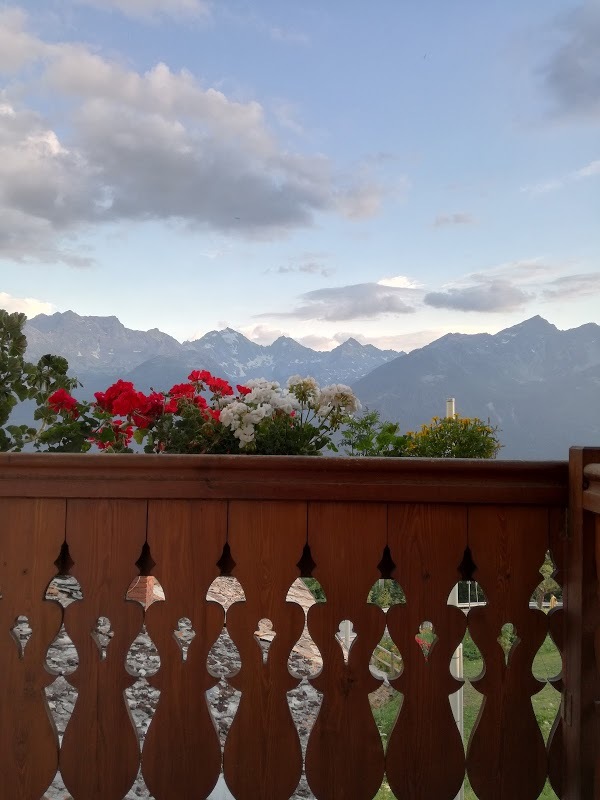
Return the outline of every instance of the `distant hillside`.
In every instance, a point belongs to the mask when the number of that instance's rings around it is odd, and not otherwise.
[[[600,445],[600,326],[590,323],[564,332],[537,316],[497,334],[449,334],[426,346],[374,369],[370,374],[354,383],[354,388],[364,405],[380,411],[385,418],[400,421],[403,430],[414,429],[435,415],[443,416],[446,396],[456,396],[458,413],[488,419],[501,428],[500,438],[505,447],[501,452],[502,458],[567,458],[569,445]]]

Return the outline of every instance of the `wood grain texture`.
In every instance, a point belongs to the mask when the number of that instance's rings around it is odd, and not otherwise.
[[[241,692],[240,704],[226,741],[224,752],[224,772],[226,781],[237,800],[287,800],[294,791],[301,776],[302,757],[299,739],[287,702],[286,692],[300,683],[288,671],[288,657],[304,628],[304,613],[299,605],[286,601],[287,592],[298,575],[296,564],[301,557],[306,538],[306,504],[286,502],[240,502],[231,502],[229,509],[229,542],[235,565],[234,573],[245,591],[245,602],[236,603],[227,611],[227,629],[240,653],[242,665],[240,672],[227,680]],[[275,635],[264,664],[261,649],[254,635],[261,619],[271,620]]]
[[[204,693],[218,682],[206,669],[208,653],[223,628],[224,614],[222,606],[206,599],[207,590],[219,572],[216,564],[221,555],[226,538],[227,504],[220,501],[158,501],[149,503],[148,540],[155,567],[153,571],[165,593],[165,601],[153,603],[146,615],[146,628],[160,655],[160,671],[148,681],[162,693],[144,744],[142,763],[143,775],[150,792],[158,800],[179,800],[190,795],[190,786],[196,798],[206,798],[215,786],[221,767],[221,753],[218,735]],[[185,661],[174,636],[178,621],[184,617],[190,618],[195,633]]]
[[[569,554],[563,589],[565,597],[565,628],[567,633],[563,650],[563,672],[565,724],[562,731],[564,760],[563,800],[590,800],[599,796],[600,787],[595,787],[598,753],[600,749],[600,736],[597,703],[600,696],[600,676],[596,660],[597,632],[600,628],[600,603],[598,595],[599,585],[596,540],[595,514],[584,508],[588,483],[587,473],[594,464],[600,464],[600,448],[585,448],[575,447],[570,449],[569,476],[569,512],[568,516]]]
[[[537,800],[545,781],[547,772],[545,744],[531,705],[531,697],[545,685],[533,677],[532,662],[548,631],[544,611],[529,608],[529,600],[540,579],[539,571],[548,545],[548,514],[546,509],[488,507],[469,509],[469,543],[477,566],[476,577],[486,594],[487,606],[472,608],[468,615],[469,630],[484,659],[484,673],[473,685],[484,697],[478,720],[472,732],[467,755],[468,772],[472,787],[480,800]],[[518,639],[507,661],[498,640],[502,627],[506,622],[514,625]]]
[[[117,460],[102,454],[0,454],[0,496],[154,498],[357,501],[401,502],[494,503],[566,505],[568,466],[563,462],[519,462],[467,459],[353,458],[322,458],[291,456],[258,456],[218,455],[211,456],[123,454]]]
[[[84,600],[70,604],[65,612],[65,626],[79,654],[79,667],[68,679],[77,690],[78,695],[73,714],[65,732],[60,755],[60,768],[66,787],[76,800],[121,800],[132,785],[139,768],[140,754],[138,738],[125,702],[124,690],[135,681],[125,670],[125,661],[128,649],[141,630],[143,618],[142,606],[125,599],[127,589],[138,572],[135,563],[140,555],[146,533],[146,502],[137,500],[70,500],[67,504],[67,539],[74,566],[71,571],[81,585]],[[114,634],[108,646],[105,660],[101,660],[99,650],[91,634],[100,616],[109,618]]]
[[[380,735],[371,712],[368,695],[380,685],[369,671],[370,658],[384,631],[386,618],[380,608],[366,602],[369,591],[380,575],[377,567],[386,542],[387,510],[385,505],[356,503],[310,503],[309,508],[309,543],[316,566],[312,575],[322,584],[327,602],[314,605],[307,614],[309,630],[323,657],[323,671],[310,682],[323,694],[322,705],[309,739],[306,757],[306,772],[309,785],[318,800],[371,800],[379,789],[384,773],[384,755]],[[357,635],[350,650],[346,664],[336,635],[343,620],[351,620]]]
[[[62,611],[59,605],[44,599],[46,588],[56,573],[53,563],[58,556],[64,536],[65,502],[60,500],[0,499],[0,733],[0,782],[2,797],[18,800],[31,800],[40,797],[52,781],[58,767],[58,739],[43,690],[55,679],[44,668],[46,654],[61,625]],[[18,645],[10,632],[20,614],[28,618],[32,633],[21,659]]]
[[[400,713],[389,742],[386,757],[386,771],[390,787],[397,797],[409,800],[454,800],[464,779],[465,764],[463,743],[451,710],[449,695],[459,689],[462,683],[450,674],[450,661],[465,634],[466,616],[460,609],[447,604],[449,593],[460,579],[458,568],[467,544],[467,513],[464,507],[437,505],[390,506],[389,513],[389,545],[396,567],[393,576],[404,589],[407,604],[393,606],[387,613],[388,629],[402,656],[404,667],[402,675],[392,683],[404,696]],[[423,621],[431,622],[438,637],[426,658],[415,638]]]

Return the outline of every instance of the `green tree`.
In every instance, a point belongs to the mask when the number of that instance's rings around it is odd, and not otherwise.
[[[45,355],[35,364],[25,361],[27,342],[23,329],[26,319],[26,315],[16,312],[12,314],[0,308],[0,451],[19,451],[28,443],[35,439],[39,431],[27,425],[7,425],[11,414],[17,404],[26,400],[33,400],[39,409],[43,405],[50,394],[60,388],[71,389],[78,384],[77,380],[68,376],[68,362],[62,357],[51,355]],[[37,411],[35,419],[42,419]]]

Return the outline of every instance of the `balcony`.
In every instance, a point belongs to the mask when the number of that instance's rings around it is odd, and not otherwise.
[[[238,800],[283,800],[294,795],[301,779],[320,800],[372,800],[385,780],[396,797],[408,800],[454,800],[466,776],[479,800],[535,800],[548,780],[559,798],[586,800],[600,792],[599,665],[600,449],[572,448],[569,462],[450,461],[219,456],[0,455],[0,675],[0,782],[3,799],[40,800],[59,771],[73,800],[123,800],[139,772],[155,800],[208,798],[220,779]],[[123,693],[136,681],[126,668],[127,653],[145,626],[161,664],[147,682],[161,694],[142,748]],[[475,685],[484,702],[465,749],[449,700],[462,685],[449,666],[468,629],[485,667]],[[225,628],[242,665],[228,681],[239,694],[239,704],[223,746],[205,696],[219,681],[206,666],[212,649]],[[58,735],[44,692],[55,678],[45,668],[47,653],[63,626],[77,651],[78,667],[66,677],[78,696],[64,735]],[[368,699],[382,684],[369,668],[386,630],[401,656],[402,672],[389,682],[403,697],[398,717],[384,745]],[[532,673],[533,660],[549,633],[562,654],[563,671],[552,683],[561,693],[561,707],[546,745],[530,700],[543,687]],[[290,671],[290,656],[300,639],[317,657],[321,668],[310,673],[309,684],[322,695],[320,707],[304,748],[287,700],[301,679]],[[555,562],[565,604],[547,613],[529,604],[547,551]],[[384,611],[366,599],[380,579],[395,579],[407,600]],[[487,601],[464,611],[447,602],[457,582],[476,580]],[[310,577],[320,585],[326,601],[310,605],[307,615],[290,588],[299,577]],[[206,597],[220,575],[235,578],[244,596],[227,607]],[[62,607],[47,593],[58,573],[77,583],[81,598]],[[497,641],[505,624],[513,625],[513,647],[506,653]],[[134,596],[140,574],[144,588],[160,585],[159,598]],[[426,655],[415,637],[426,625],[430,635]],[[30,634],[21,642],[14,632],[24,619]]]

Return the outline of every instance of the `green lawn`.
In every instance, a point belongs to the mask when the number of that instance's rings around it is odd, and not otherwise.
[[[532,698],[533,709],[546,742],[559,708],[560,695],[547,683],[544,688]],[[556,675],[561,669],[560,654],[548,637],[534,660],[533,673],[538,679],[545,680]],[[397,694],[385,705],[372,710],[385,745],[393,727],[401,701],[401,695]],[[467,679],[463,690],[464,710],[464,728],[466,742],[476,721],[482,697]],[[482,662],[472,644],[468,643],[466,649],[474,658],[464,660],[465,679],[476,678],[482,671]],[[385,782],[376,796],[375,800],[394,800],[395,797]],[[557,796],[547,783],[538,800],[558,800]],[[477,800],[476,796],[471,788],[467,779],[465,783],[465,800]]]

